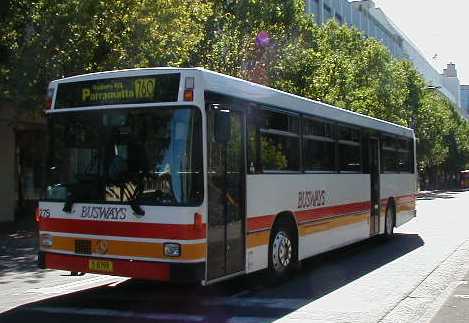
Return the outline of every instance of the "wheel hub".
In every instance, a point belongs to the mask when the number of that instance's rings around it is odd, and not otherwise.
[[[392,230],[392,225],[393,227],[392,220],[392,213],[390,208],[388,208],[386,212],[386,232],[387,234],[391,234]]]
[[[292,256],[292,244],[289,237],[285,232],[279,231],[275,237],[273,244],[272,252],[273,266],[276,272],[281,272],[285,270],[291,262]]]

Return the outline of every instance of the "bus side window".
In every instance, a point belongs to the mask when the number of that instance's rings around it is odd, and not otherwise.
[[[397,154],[397,145],[398,143],[396,138],[390,136],[382,135],[381,139],[382,171],[385,172],[398,172],[399,167],[398,166],[399,162]]]
[[[362,172],[361,149],[361,134],[359,129],[350,127],[342,126],[337,126],[338,146],[339,170],[349,172]]]
[[[401,172],[413,172],[412,165],[413,165],[412,156],[412,152],[413,146],[411,141],[407,139],[399,139],[398,142],[397,152],[398,166],[398,171]]]
[[[303,120],[303,167],[305,171],[335,171],[335,144],[333,124],[305,117]]]
[[[260,156],[263,172],[285,172],[300,171],[300,144],[299,121],[299,116],[294,114],[275,111],[268,109],[259,109],[257,124],[259,128]]]

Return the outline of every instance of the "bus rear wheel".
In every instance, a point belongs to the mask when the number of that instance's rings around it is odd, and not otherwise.
[[[386,209],[385,220],[385,230],[384,234],[385,238],[389,239],[393,237],[394,236],[395,216],[395,209],[394,204],[390,204],[388,208]]]
[[[284,277],[294,269],[298,261],[297,258],[297,244],[294,238],[293,230],[286,224],[281,225],[276,225],[273,229],[269,246],[269,269],[274,279]]]

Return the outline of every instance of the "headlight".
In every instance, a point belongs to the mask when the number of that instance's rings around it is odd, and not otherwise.
[[[178,243],[165,243],[164,246],[164,255],[170,257],[179,257],[181,254],[181,245]]]
[[[53,243],[53,239],[52,235],[48,234],[40,234],[39,240],[41,248],[42,247],[48,247],[46,248],[52,247]]]

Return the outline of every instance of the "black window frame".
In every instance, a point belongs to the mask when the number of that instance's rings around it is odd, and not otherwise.
[[[234,105],[246,107],[246,175],[280,174],[369,174],[368,157],[368,138],[375,137],[379,139],[380,155],[380,174],[402,173],[415,174],[415,142],[414,138],[401,135],[397,135],[371,128],[359,126],[306,113],[294,111],[290,109],[268,105],[254,101],[242,99],[213,92],[207,91],[208,92],[222,96],[231,101]],[[298,117],[298,135],[294,137],[299,137],[299,170],[283,171],[285,170],[263,170],[261,151],[261,143],[259,139],[262,132],[267,133],[276,131],[262,130],[259,126],[258,118],[260,109],[293,116]],[[333,134],[331,137],[334,143],[334,169],[329,171],[313,170],[306,170],[304,163],[304,143],[305,139],[304,130],[304,120],[311,120],[324,123],[331,125]],[[383,137],[389,137],[398,138],[409,141],[410,147],[409,155],[410,165],[410,171],[384,171],[382,154],[383,146]],[[358,131],[359,137],[352,144],[360,147],[360,171],[349,171],[340,169],[340,161],[339,146],[342,142],[349,145],[353,142],[345,142],[339,138],[339,127],[349,128]],[[254,156],[250,155],[249,139],[253,130],[254,130],[255,149]],[[278,131],[277,135],[289,135],[288,132]],[[253,167],[249,164],[254,163]],[[251,160],[252,156],[255,160]]]
[[[198,200],[190,201],[182,203],[161,203],[153,201],[139,201],[139,204],[145,206],[181,207],[198,207],[202,205],[206,197],[204,171],[204,153],[202,148],[204,139],[203,128],[204,130],[203,118],[201,109],[195,104],[176,105],[169,103],[168,105],[162,106],[153,106],[138,108],[132,105],[127,105],[123,108],[89,109],[56,112],[48,115],[48,125],[49,129],[52,125],[51,119],[56,115],[78,114],[87,113],[95,113],[102,116],[104,113],[116,111],[122,112],[129,111],[138,111],[139,113],[143,113],[147,111],[152,111],[178,109],[189,109],[196,112],[199,124],[200,145],[200,163],[202,176],[201,177],[202,182],[200,189],[200,195]],[[116,205],[123,206],[128,205],[133,201],[115,201],[96,199],[89,199],[91,200],[81,201],[79,200],[75,203],[82,203],[108,205]],[[48,165],[51,161],[50,150],[53,149],[52,144],[52,138],[50,129],[48,138],[49,142],[48,147]],[[53,202],[64,203],[63,199],[56,199],[44,197],[44,201]],[[99,144],[102,144],[103,138],[99,138]],[[43,190],[47,190],[45,186]]]
[[[361,127],[338,122],[336,125],[336,165],[338,173],[353,174],[365,174],[364,168],[363,147],[362,139],[363,137],[363,128]],[[359,146],[360,170],[357,171],[345,170],[341,170],[341,160],[340,145],[344,145],[355,146]],[[358,131],[358,136],[357,141],[349,140],[344,140],[339,137],[339,129],[340,127]]]
[[[302,120],[301,115],[302,114],[265,105],[257,105],[256,108],[255,117],[257,149],[258,168],[256,168],[256,173],[269,174],[297,174],[302,173],[302,150],[301,146],[302,142],[301,127],[302,127],[301,120]],[[298,139],[298,166],[296,170],[285,170],[265,169],[262,153],[261,140],[262,134],[281,136]],[[262,125],[260,120],[262,111],[265,111],[280,114],[290,117],[293,117],[297,119],[297,127],[296,132],[297,133],[283,130],[262,128]]]
[[[407,137],[386,133],[381,133],[380,140],[380,148],[381,170],[381,174],[415,174],[415,141],[413,138]],[[399,153],[405,151],[399,147],[401,141],[407,141],[408,145],[407,153],[408,163],[408,170],[401,170],[399,166]],[[394,155],[394,165],[392,170],[386,169],[384,161],[385,161],[384,155],[386,151],[391,151]],[[384,145],[385,141],[384,137],[385,138],[391,139],[395,142],[392,147]]]
[[[336,128],[336,122],[331,121],[302,113],[301,118],[301,146],[302,160],[301,168],[303,173],[310,174],[318,174],[337,173],[337,151]],[[306,170],[304,161],[305,155],[305,141],[307,140],[322,142],[329,142],[333,144],[333,152],[332,165],[331,169],[327,170]],[[305,120],[326,124],[332,128],[330,129],[331,133],[330,136],[309,135],[305,135],[305,128],[304,126]]]

